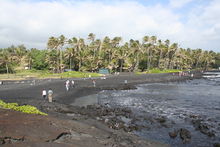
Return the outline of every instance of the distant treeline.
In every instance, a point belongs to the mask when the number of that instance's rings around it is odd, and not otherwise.
[[[90,33],[86,39],[73,37],[69,39],[62,35],[58,37],[49,37],[47,44],[47,49],[43,50],[37,49],[36,48],[28,49],[23,45],[9,47],[0,49],[0,73],[12,72],[16,69],[23,68],[42,70],[50,70],[54,72],[62,72],[66,69],[72,69],[78,71],[96,71],[101,68],[106,68],[112,71],[144,71],[155,68],[163,70],[166,69],[178,69],[182,70],[187,69],[199,69],[218,68],[220,65],[220,54],[212,51],[207,51],[200,49],[189,49],[180,48],[177,43],[172,43],[168,40],[163,41],[154,36],[143,36],[142,41],[130,39],[129,42],[122,43],[122,38],[118,37],[110,38],[107,36],[102,39],[97,39],[93,33]]]

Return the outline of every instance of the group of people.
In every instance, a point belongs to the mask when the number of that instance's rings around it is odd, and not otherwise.
[[[69,91],[71,85],[72,87],[73,88],[75,83],[74,80],[71,80],[71,83],[70,80],[67,80],[65,83],[66,90]]]
[[[51,88],[47,91],[45,88],[42,92],[42,96],[44,99],[48,99],[49,102],[52,102],[53,100],[53,92]],[[71,90],[70,89],[71,86],[72,88],[76,85],[75,84],[74,80],[69,81],[71,80],[66,80],[65,83],[66,92],[67,91]],[[93,87],[96,87],[96,82],[93,78],[92,83],[93,83]]]
[[[53,92],[51,88],[48,90],[48,93],[45,88],[42,92],[42,97],[45,99],[49,98],[48,99],[48,101],[51,102],[53,101]]]
[[[183,76],[187,76],[194,77],[194,75],[191,71],[187,71],[183,72],[185,71],[181,71],[179,72],[178,73],[179,77]],[[175,74],[174,72],[173,74]]]

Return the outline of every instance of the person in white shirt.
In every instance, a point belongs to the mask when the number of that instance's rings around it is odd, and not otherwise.
[[[93,80],[92,79],[93,87],[96,87],[96,82],[97,81]]]
[[[70,81],[68,79],[65,84],[67,92],[68,90],[69,92]]]
[[[73,88],[75,83],[73,79],[71,82],[72,88]]]
[[[45,100],[46,99],[47,93],[45,89],[42,91],[42,96]]]

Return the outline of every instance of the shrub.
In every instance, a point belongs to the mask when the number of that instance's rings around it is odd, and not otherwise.
[[[47,115],[47,114],[40,111],[35,107],[30,105],[26,105],[20,106],[16,103],[6,103],[1,100],[0,101],[0,108],[3,107],[1,108],[11,109],[17,111],[19,111],[25,113],[32,114]]]

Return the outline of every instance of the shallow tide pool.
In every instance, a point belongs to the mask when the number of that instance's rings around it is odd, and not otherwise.
[[[143,129],[135,133],[142,137],[158,141],[165,143],[171,144],[171,146],[187,146],[191,147],[198,146],[213,146],[213,144],[220,141],[220,78],[214,78],[212,79],[199,79],[191,80],[183,82],[165,83],[155,83],[139,85],[136,90],[112,91],[103,91],[98,94],[98,102],[101,104],[107,104],[113,107],[126,107],[131,108],[135,114],[142,118],[138,123],[145,126]],[[175,129],[179,129],[181,128],[185,128],[190,131],[191,135],[191,141],[187,143],[183,143],[179,136],[174,139],[169,136],[168,132],[172,131]],[[204,133],[197,129],[193,123],[193,120],[199,120],[208,127],[208,130],[214,134],[214,136],[208,135]],[[154,118],[159,117],[165,117],[167,124],[163,126],[143,118],[148,118],[150,117]]]

